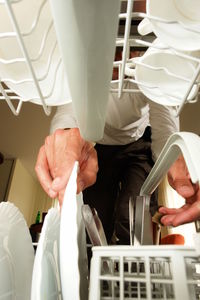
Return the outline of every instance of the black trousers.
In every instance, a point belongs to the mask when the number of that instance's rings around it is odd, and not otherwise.
[[[95,207],[102,222],[108,242],[110,242],[114,232],[119,244],[124,245],[129,244],[129,199],[131,195],[135,199],[140,192],[140,189],[151,169],[153,164],[151,149],[151,131],[150,127],[147,127],[143,136],[137,141],[130,144],[117,146],[96,144],[95,146],[98,156],[99,171],[98,171],[96,183],[92,186],[86,189],[83,193],[84,204],[90,204],[90,207]],[[152,210],[157,210],[157,203],[155,195],[151,196]]]

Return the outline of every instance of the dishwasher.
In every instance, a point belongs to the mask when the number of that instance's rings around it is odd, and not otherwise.
[[[107,99],[108,92],[117,93],[120,98],[123,93],[143,93],[151,100],[163,105],[173,106],[174,115],[178,116],[186,103],[198,102],[199,92],[200,58],[200,23],[199,4],[193,0],[190,6],[187,0],[182,1],[183,11],[176,13],[178,3],[174,0],[163,1],[162,10],[157,0],[147,0],[146,13],[133,10],[133,5],[144,1],[135,0],[69,1],[42,0],[38,1],[22,0],[0,0],[0,99],[6,101],[12,113],[17,116],[20,112],[24,102],[31,102],[41,106],[47,116],[51,114],[51,107],[69,103],[73,98],[73,105],[80,130],[83,137],[94,142],[102,137],[105,120],[107,102],[99,99]],[[200,139],[197,135],[187,132],[180,132],[172,135],[167,142],[144,183],[138,196],[141,201],[136,204],[136,215],[133,239],[135,245],[125,246],[93,246],[90,273],[87,268],[85,229],[81,215],[82,195],[76,196],[75,186],[78,164],[75,165],[64,197],[70,196],[74,200],[69,203],[65,200],[61,215],[57,209],[51,209],[48,213],[35,257],[30,248],[30,269],[27,277],[15,274],[18,279],[5,279],[0,288],[0,299],[12,300],[66,300],[156,299],[200,299],[200,238],[197,232],[194,237],[195,247],[177,246],[153,245],[148,218],[150,197],[161,181],[174,161],[182,154],[185,160],[193,183],[198,183],[200,178]],[[16,265],[12,263],[12,253],[9,252],[7,239],[3,235],[0,248],[10,262],[11,274]],[[131,49],[142,49],[144,54],[139,57],[130,58]],[[114,52],[119,47],[122,51],[122,59],[113,62]],[[113,67],[118,70],[118,78],[110,81]],[[139,34],[130,32],[132,23],[137,24]],[[27,286],[26,292],[20,287],[21,294],[15,291],[22,282]],[[63,240],[66,231],[71,240],[70,246]],[[119,33],[118,24],[125,24],[123,34]],[[167,17],[165,5],[169,6],[173,13]],[[69,219],[76,230],[72,231],[65,219]],[[160,56],[160,65],[156,63],[154,58]],[[185,18],[190,20],[193,13],[193,22],[184,22]],[[135,87],[130,89],[126,83],[133,83]],[[0,205],[0,214],[5,211],[5,207]],[[9,280],[12,284],[13,291],[9,291]],[[100,95],[94,102],[94,93]],[[163,89],[163,82],[167,84],[167,88]],[[16,218],[16,208],[12,208]],[[2,287],[8,286],[6,293]],[[98,78],[94,76],[98,69]],[[72,212],[70,217],[69,206]],[[180,21],[177,16],[182,16]]]

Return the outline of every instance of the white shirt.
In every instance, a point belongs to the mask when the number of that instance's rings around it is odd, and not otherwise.
[[[147,126],[150,125],[152,129],[152,151],[154,159],[156,160],[162,148],[171,134],[175,132],[179,131],[179,118],[175,117],[171,107],[163,106],[149,100],[141,93],[124,93],[119,99],[117,93],[109,93],[109,99],[107,108],[106,119],[103,138],[97,142],[101,144],[112,145],[119,145],[128,144],[137,140],[142,136]],[[51,124],[51,132],[59,128],[70,128],[77,127],[76,119],[72,107],[72,103],[68,103],[68,104],[58,107]]]

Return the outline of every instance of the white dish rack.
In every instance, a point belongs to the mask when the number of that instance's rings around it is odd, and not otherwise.
[[[164,300],[168,299],[173,300],[195,300],[200,299],[200,259],[195,249],[188,247],[175,246],[151,246],[131,247],[121,246],[99,247],[93,247],[93,252],[90,282],[90,289],[89,300],[111,300],[116,299],[120,300],[131,299],[157,299]],[[105,263],[108,267],[106,273],[104,267]]]
[[[42,11],[45,10],[46,4],[49,0],[43,0],[40,5],[34,19],[30,30],[26,32],[21,32],[16,18],[14,13],[13,6],[25,0],[0,0],[0,7],[5,6],[13,27],[13,31],[9,32],[0,32],[0,44],[2,39],[13,38],[17,39],[23,56],[9,60],[2,59],[0,56],[0,63],[3,64],[15,65],[20,61],[26,64],[31,74],[31,78],[24,78],[22,81],[14,82],[15,84],[19,84],[28,80],[33,82],[38,95],[37,102],[42,105],[42,106],[46,115],[49,115],[51,111],[51,107],[47,105],[48,96],[50,97],[56,84],[57,71],[61,63],[61,57],[57,64],[56,71],[53,78],[52,85],[52,89],[50,95],[44,97],[44,92],[41,87],[40,80],[37,76],[34,68],[33,61],[37,61],[41,55],[45,47],[46,41],[49,34],[53,27],[53,21],[50,23],[43,36],[37,57],[33,59],[31,58],[24,41],[24,37],[31,36],[38,25]],[[145,83],[139,82],[132,78],[125,76],[125,69],[126,63],[130,61],[129,58],[130,47],[134,47],[136,44],[143,47],[147,47],[152,46],[152,43],[146,41],[142,38],[131,38],[130,35],[131,21],[135,18],[150,18],[146,14],[138,12],[133,13],[133,8],[134,0],[127,0],[127,11],[124,13],[120,13],[119,18],[126,20],[124,36],[116,39],[116,47],[123,47],[122,61],[115,61],[113,66],[118,68],[118,80],[112,80],[112,83],[117,83],[117,88],[111,88],[111,92],[117,92],[120,98],[122,92],[131,92],[136,93],[140,92],[137,86]],[[1,90],[0,100],[5,100],[13,113],[18,116],[24,101],[31,101],[34,99],[24,99],[18,95],[17,95],[4,84],[7,82],[14,80],[11,78],[0,78],[0,92]],[[175,107],[175,114],[179,115],[185,103],[188,102],[187,98],[194,84],[198,84],[197,79],[200,73],[200,59],[189,55],[187,55],[171,49],[175,55],[177,55],[193,61],[197,63],[197,67],[192,77],[187,91],[181,100],[181,104],[177,107]],[[44,75],[47,76],[50,71],[50,66],[52,62],[52,53],[57,46],[57,42],[49,52],[47,73]],[[130,82],[136,84],[135,88],[127,88],[124,82]],[[157,20],[168,23],[170,22],[156,17],[152,18]],[[193,102],[197,102],[197,96],[193,101]],[[159,46],[153,46],[160,48]],[[193,29],[187,28],[189,30]],[[153,89],[157,87],[152,87]],[[52,105],[57,105],[56,103]]]

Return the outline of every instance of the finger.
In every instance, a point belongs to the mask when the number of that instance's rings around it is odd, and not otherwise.
[[[171,225],[175,226],[174,223],[174,221],[177,215],[181,213],[186,210],[187,210],[188,205],[187,207],[187,205],[182,206],[184,207],[178,208],[173,208],[161,207],[159,210],[160,214],[161,213],[165,215],[160,219],[162,220],[160,220],[163,225],[168,226],[173,226]]]
[[[58,176],[58,173],[60,165],[64,159],[66,144],[67,137],[67,133],[65,130],[61,129],[57,129],[52,135],[48,136],[45,140],[45,150],[49,167],[49,168],[52,178],[54,178]]]
[[[188,208],[176,214],[172,215],[167,215],[161,218],[161,222],[165,225],[171,225],[176,227],[177,226],[188,223],[192,222],[200,218],[200,202],[198,201],[192,205],[187,207]]]
[[[174,173],[168,172],[168,181],[169,183],[182,197],[187,198],[191,197],[195,193],[197,189],[197,185],[192,183],[190,179],[188,177],[185,172],[183,173],[182,174],[180,170],[178,171],[177,169],[177,173]]]
[[[175,224],[179,224],[177,225],[184,224],[190,222],[192,222],[200,218],[200,190],[198,189],[194,196],[189,199],[186,199],[187,204],[184,206],[187,206],[187,209],[177,215],[176,219],[174,220]]]
[[[173,222],[176,216],[186,210],[187,210],[190,205],[187,204],[179,208],[171,208],[163,207],[159,208],[159,212],[163,214],[165,215],[161,218],[161,223],[166,226],[170,226],[173,225]]]
[[[96,150],[93,147],[90,151],[89,156],[87,161],[83,162],[81,166],[80,165],[80,170],[79,175],[77,179],[77,193],[81,192],[81,191],[95,183],[97,175],[98,169],[98,162]]]
[[[197,185],[192,183],[190,177],[185,161],[183,157],[184,156],[180,156],[174,163],[169,170],[168,175],[168,179],[169,183],[182,197],[187,198],[191,197],[197,190]]]
[[[52,188],[56,191],[59,191],[65,188],[67,184],[73,168],[75,161],[79,161],[81,157],[81,150],[83,147],[84,143],[77,128],[74,128],[67,131],[57,130],[54,135],[55,150],[54,157],[54,174],[56,175],[54,179],[52,184]]]
[[[176,216],[176,214],[172,214],[170,215],[166,215],[162,217],[160,221],[161,221],[161,223],[165,226],[173,226],[173,222]]]
[[[61,210],[62,208],[64,197],[65,189],[64,189],[60,191],[58,197],[60,208]]]
[[[200,218],[200,203],[198,202],[197,202],[193,204],[188,210],[184,211],[176,216],[173,221],[173,226],[180,226],[178,225],[189,223],[194,221]]]
[[[62,168],[63,170],[63,174],[61,176],[57,177],[56,176],[52,182],[51,189],[57,192],[60,192],[62,190],[67,186],[70,176],[72,172],[75,161],[76,160],[71,160],[67,165],[66,163],[66,168],[63,164]],[[58,173],[62,173],[62,171],[60,167],[60,172]]]
[[[53,135],[49,136],[46,137],[44,145],[45,149],[46,156],[49,168],[49,173],[50,173],[52,178],[56,177],[55,176],[54,171],[53,165],[54,167],[54,135],[52,134]]]
[[[94,184],[96,180],[96,172],[90,171],[92,172],[88,172],[88,170],[86,175],[85,176],[85,171],[82,175],[82,176],[77,179],[77,194],[79,193],[88,187]]]
[[[193,185],[192,182],[188,179],[175,179],[173,182],[173,186],[176,191],[184,198],[188,198],[194,195],[196,191],[197,187],[194,183]]]
[[[179,208],[175,208],[161,207],[159,208],[159,212],[163,214],[176,214],[181,212],[187,209],[188,207],[187,203],[186,205],[183,206]]]
[[[42,186],[44,190],[51,198],[55,198],[57,195],[57,193],[51,189],[52,179],[50,175],[49,168],[47,160],[44,146],[42,146],[39,151],[36,163],[35,170],[40,183]]]

